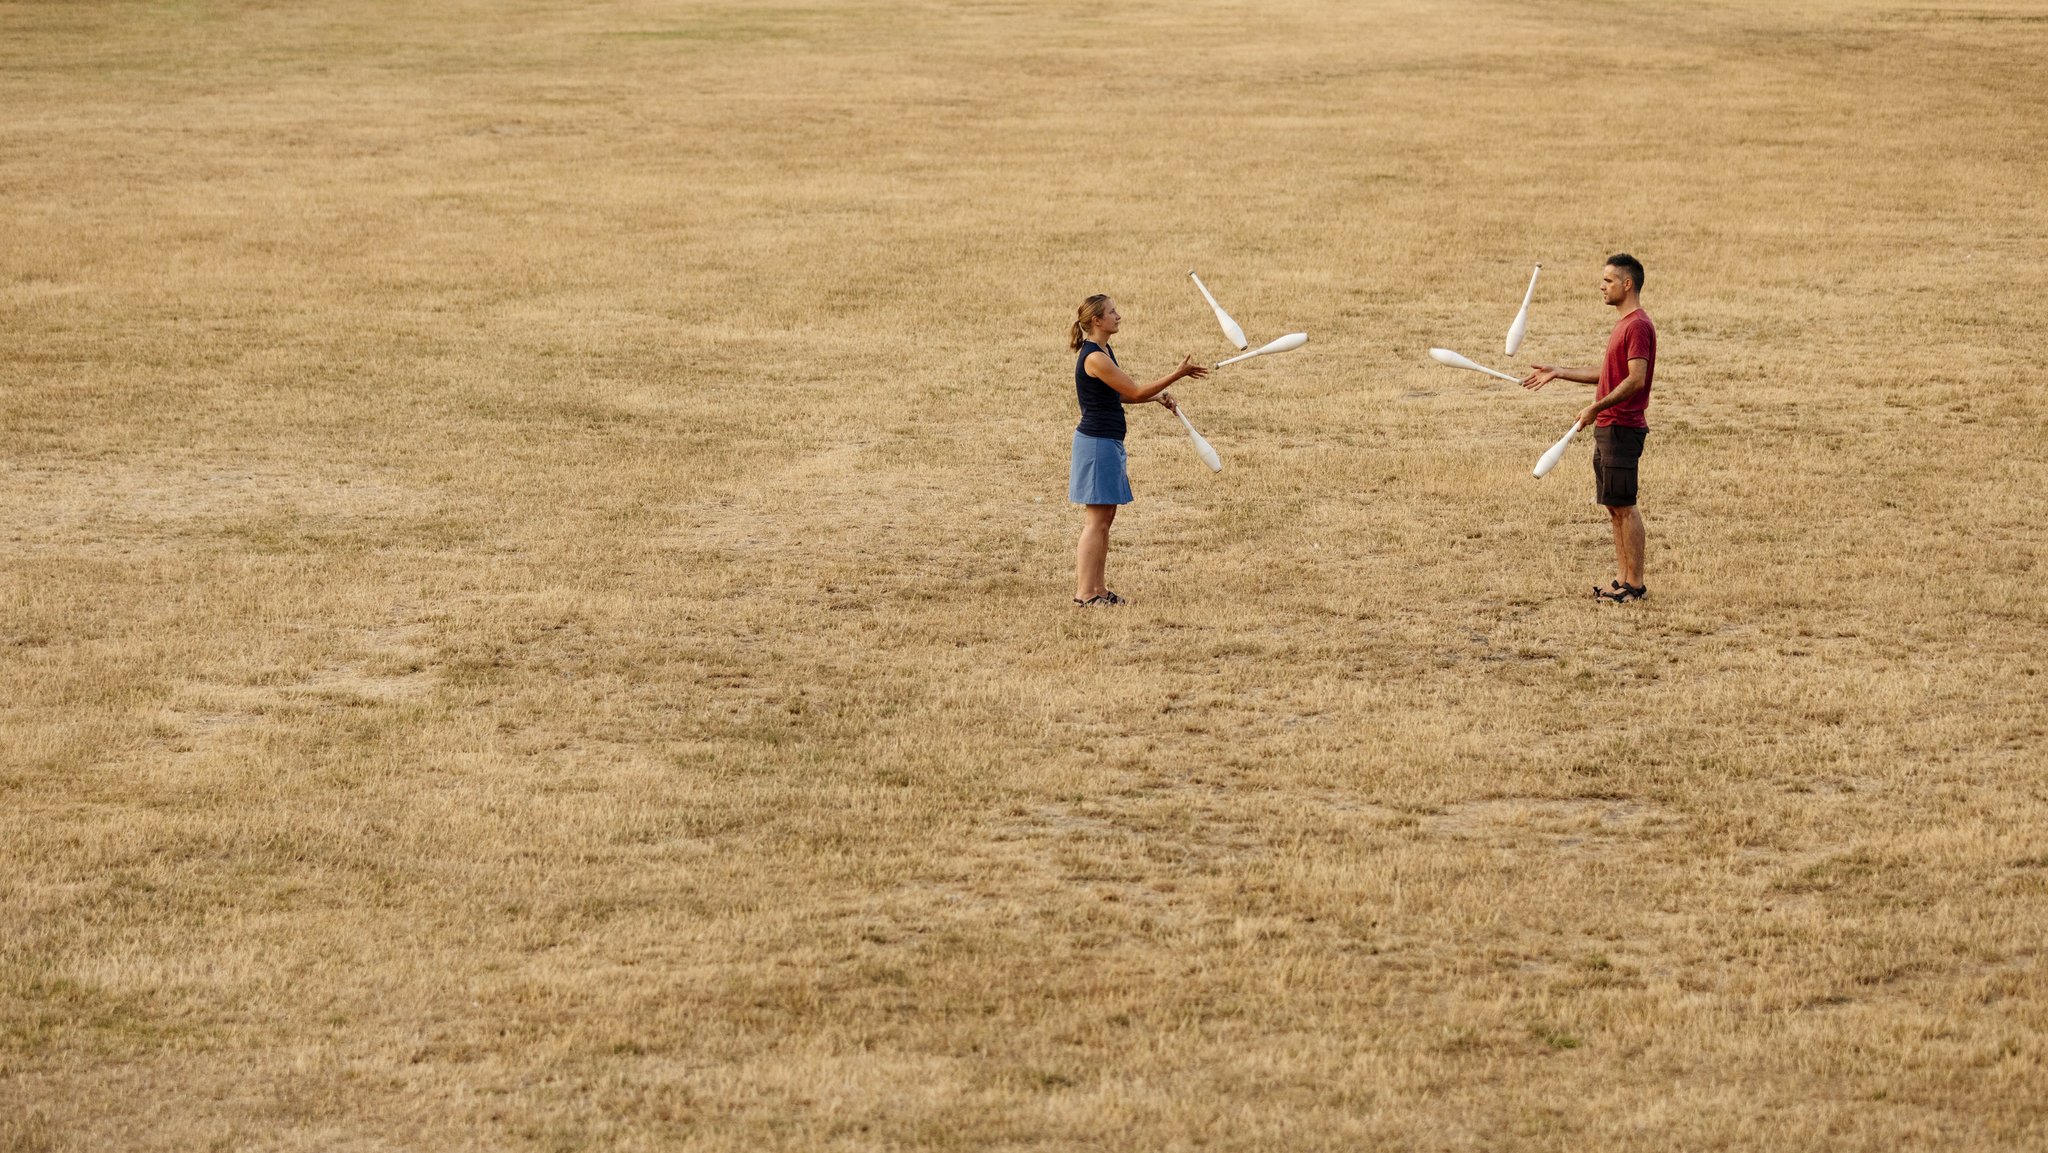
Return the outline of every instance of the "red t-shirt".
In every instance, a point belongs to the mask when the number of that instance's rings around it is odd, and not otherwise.
[[[1630,360],[1641,359],[1647,361],[1643,388],[1625,401],[1600,411],[1596,417],[1595,426],[1615,426],[1647,428],[1647,411],[1654,374],[1656,347],[1655,329],[1646,313],[1639,308],[1618,320],[1610,336],[1596,391],[1595,400],[1603,399],[1628,377]]]

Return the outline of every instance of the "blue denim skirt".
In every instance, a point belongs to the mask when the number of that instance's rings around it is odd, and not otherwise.
[[[1125,444],[1120,440],[1088,436],[1077,431],[1074,435],[1070,471],[1069,500],[1074,503],[1088,505],[1119,505],[1131,503],[1134,497],[1127,477]]]

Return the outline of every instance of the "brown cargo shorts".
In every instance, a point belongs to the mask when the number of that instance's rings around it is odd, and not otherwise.
[[[1599,504],[1611,508],[1633,507],[1637,502],[1638,464],[1648,429],[1612,425],[1596,426],[1593,465],[1596,482],[1596,499]]]

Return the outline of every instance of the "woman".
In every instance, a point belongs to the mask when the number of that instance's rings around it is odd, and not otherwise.
[[[1070,347],[1078,353],[1074,378],[1082,417],[1073,437],[1069,500],[1086,507],[1078,546],[1075,605],[1124,605],[1125,600],[1107,588],[1104,574],[1110,527],[1119,506],[1134,500],[1127,476],[1124,440],[1126,425],[1122,406],[1155,400],[1176,413],[1178,404],[1166,388],[1183,377],[1203,378],[1210,371],[1185,357],[1177,369],[1152,384],[1141,386],[1121,369],[1108,340],[1120,331],[1120,316],[1111,298],[1098,293],[1083,301],[1070,331]]]

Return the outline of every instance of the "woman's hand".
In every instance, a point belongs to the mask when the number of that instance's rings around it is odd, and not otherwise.
[[[1170,392],[1162,392],[1155,399],[1170,411],[1178,413],[1178,405],[1177,401]]]
[[[1183,360],[1180,365],[1175,371],[1176,378],[1202,378],[1207,376],[1210,370],[1207,366],[1194,363],[1191,356],[1184,356]]]

